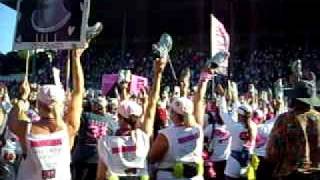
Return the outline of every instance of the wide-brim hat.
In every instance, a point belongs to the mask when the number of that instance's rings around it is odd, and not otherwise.
[[[297,100],[298,100],[305,103],[315,107],[320,107],[320,97],[318,96],[313,96],[315,97],[307,98],[297,98]]]
[[[316,89],[314,85],[312,82],[306,81],[299,81],[295,86],[289,93],[288,91],[288,97],[295,99],[299,101],[307,104],[312,106],[319,107],[320,105],[320,98],[316,93]]]

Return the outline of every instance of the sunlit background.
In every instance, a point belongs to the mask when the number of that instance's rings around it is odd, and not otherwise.
[[[2,53],[6,53],[12,50],[13,41],[15,29],[16,21],[16,11],[8,7],[1,3],[0,4],[0,35],[1,33],[0,40],[0,52]]]

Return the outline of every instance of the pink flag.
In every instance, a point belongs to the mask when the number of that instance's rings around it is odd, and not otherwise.
[[[220,52],[229,53],[230,39],[229,35],[224,26],[212,13],[211,15],[211,57],[213,57],[218,53]],[[228,62],[228,56],[218,63],[219,66],[218,71],[219,72],[223,74],[227,74]]]
[[[112,89],[117,82],[118,80],[118,74],[104,74],[102,80],[102,93],[105,95]]]
[[[138,95],[144,88],[148,86],[148,79],[144,77],[135,75],[132,75],[131,77],[131,81],[130,90],[131,94],[133,94]]]

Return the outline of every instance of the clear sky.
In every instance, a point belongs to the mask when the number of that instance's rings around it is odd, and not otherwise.
[[[13,39],[15,30],[16,20],[16,11],[12,9],[1,3],[0,4],[0,52],[2,53],[6,53],[12,50]]]

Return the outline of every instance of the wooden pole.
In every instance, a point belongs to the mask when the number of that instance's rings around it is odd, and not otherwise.
[[[26,77],[28,80],[29,70],[29,65],[30,53],[28,49],[27,52],[26,62],[25,73]]]
[[[70,53],[71,55],[71,50],[68,50],[68,54],[67,52],[68,55],[66,67],[66,92],[69,92],[70,90],[70,83],[69,85],[70,81],[69,83],[70,79],[70,60],[71,62],[70,55],[71,57]]]
[[[212,58],[214,56],[213,52],[214,54],[214,45],[215,47],[214,41],[215,43],[214,39],[215,31],[213,28],[214,28],[213,22],[213,18],[214,20],[213,14],[210,14],[210,57],[208,58]],[[213,76],[211,80],[212,85],[211,88],[212,88],[211,90],[211,94],[212,98],[215,97],[215,76]]]

